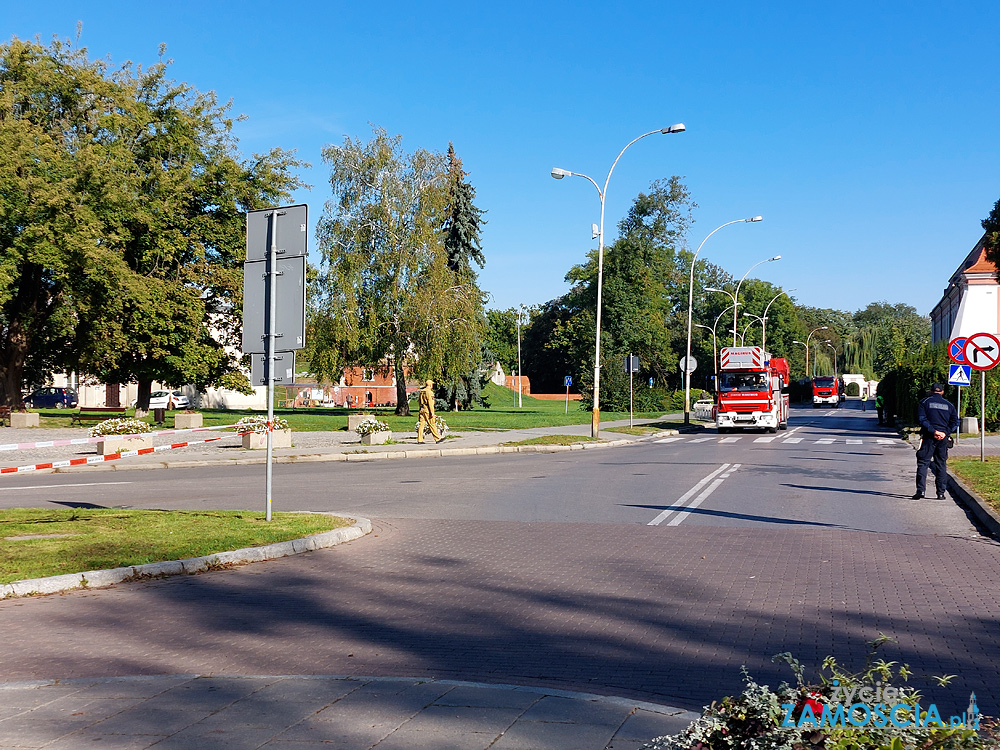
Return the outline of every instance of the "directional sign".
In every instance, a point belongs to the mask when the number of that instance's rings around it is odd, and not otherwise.
[[[572,386],[572,382],[573,382],[572,376],[565,376],[564,379],[564,386],[568,388]]]
[[[983,371],[991,369],[1000,363],[1000,340],[995,335],[988,333],[977,333],[968,337],[963,349],[963,355],[966,363],[974,369]]]
[[[971,369],[970,365],[953,364],[948,367],[950,367],[948,384],[952,385],[961,386],[970,386]]]
[[[275,382],[285,385],[294,384],[295,356],[295,351],[276,352],[274,372]],[[256,386],[267,386],[267,361],[264,355],[258,353],[251,355],[251,385]]]
[[[963,351],[967,339],[964,337],[956,337],[950,341],[949,348],[949,357],[955,362],[959,364],[965,364],[966,362]]]
[[[279,258],[307,255],[307,206],[302,204],[274,209],[265,209],[247,212],[247,240],[246,261],[259,261],[267,259],[272,239],[271,235],[272,227],[276,225],[276,235],[274,240]],[[273,224],[270,219],[270,214],[275,210],[279,211],[280,221]]]

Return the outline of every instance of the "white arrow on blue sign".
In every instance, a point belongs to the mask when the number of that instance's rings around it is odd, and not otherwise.
[[[949,385],[966,386],[970,385],[971,367],[967,365],[951,364],[949,374]]]
[[[572,386],[572,376],[565,376],[564,379],[564,386],[568,388],[568,387]]]

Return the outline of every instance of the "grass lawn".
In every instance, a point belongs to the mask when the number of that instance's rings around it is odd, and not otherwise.
[[[548,435],[517,441],[512,441],[503,443],[504,446],[556,445],[564,445],[564,446],[588,442],[600,443],[605,441],[599,438],[594,438],[590,436],[558,435]]]
[[[975,458],[951,458],[948,463],[948,468],[981,497],[991,504],[994,510],[1000,512],[1000,456],[986,456],[986,461],[982,462]]]
[[[270,524],[264,520],[264,514],[250,511],[176,511],[97,509],[0,509],[0,584],[26,579],[182,559],[294,539],[348,525],[347,520],[321,514],[274,513]]]
[[[489,409],[482,407],[466,411],[445,411],[439,412],[451,429],[457,432],[473,430],[499,430],[583,424],[591,423],[591,411],[580,409],[580,402],[571,402],[567,415],[564,402],[537,399],[522,395],[522,407],[518,409],[516,393],[489,382],[484,391],[491,405]],[[346,430],[348,414],[359,412],[342,408],[305,407],[297,409],[285,408],[275,409],[275,414],[288,422],[293,431],[327,431]],[[365,409],[387,423],[395,434],[413,434],[417,419],[417,407],[415,399],[411,403],[412,417],[395,417],[392,408]],[[231,425],[247,414],[260,413],[244,410],[202,409],[204,426]],[[69,427],[75,410],[39,409],[41,427]],[[602,412],[601,422],[628,418],[628,413]],[[656,418],[664,413],[659,411],[652,413],[635,413],[634,418]],[[166,427],[172,427],[174,412],[167,412]],[[151,414],[143,420],[153,423]]]

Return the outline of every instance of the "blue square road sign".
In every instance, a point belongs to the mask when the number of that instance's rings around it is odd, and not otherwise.
[[[970,386],[971,367],[970,365],[951,364],[949,367],[949,385]]]

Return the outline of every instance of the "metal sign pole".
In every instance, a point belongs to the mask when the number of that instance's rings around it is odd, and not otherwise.
[[[981,462],[985,462],[985,425],[986,381],[986,370],[980,372],[981,380],[981,390],[980,427],[981,457]]]
[[[955,442],[956,446],[959,445],[960,440],[961,426],[961,392],[962,386],[957,386],[957,401],[956,408],[959,418],[959,426],[956,432],[956,437]]]
[[[266,336],[267,380],[266,483],[266,521],[270,522],[272,517],[273,429],[274,374],[276,339],[277,310],[276,303],[277,279],[277,233],[279,210],[270,213],[271,223],[271,240],[268,257],[268,274],[269,294],[268,317],[269,323]]]
[[[633,366],[632,355],[630,352],[629,357],[629,364],[630,386],[630,416],[629,423],[630,429],[633,425]]]

